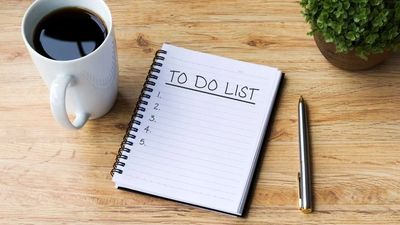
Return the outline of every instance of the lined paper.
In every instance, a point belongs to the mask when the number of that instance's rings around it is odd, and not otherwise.
[[[221,211],[241,215],[263,138],[281,77],[281,72],[277,69],[197,52],[165,44],[161,48],[167,51],[159,74],[152,92],[145,92],[152,97],[147,100],[146,111],[141,113],[144,118],[135,118],[142,123],[134,126],[138,131],[129,131],[137,137],[130,140],[135,144],[124,146],[131,150],[126,160],[121,159],[125,164],[122,174],[116,174],[112,177],[117,186]]]

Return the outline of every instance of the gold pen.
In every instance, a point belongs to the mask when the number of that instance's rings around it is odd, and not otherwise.
[[[298,107],[298,118],[299,140],[300,164],[300,172],[298,172],[299,192],[299,209],[304,213],[311,213],[313,209],[312,199],[311,180],[310,162],[309,143],[308,132],[307,111],[305,103],[301,95],[299,100]]]

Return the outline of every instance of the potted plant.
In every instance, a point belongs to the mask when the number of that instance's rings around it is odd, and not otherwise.
[[[400,46],[400,1],[394,0],[301,0],[300,3],[303,8],[303,14],[306,20],[311,26],[311,31],[309,34],[313,35],[315,41],[321,52],[327,60],[337,67],[349,70],[360,70],[370,68],[384,61],[389,55],[391,51],[397,50]]]

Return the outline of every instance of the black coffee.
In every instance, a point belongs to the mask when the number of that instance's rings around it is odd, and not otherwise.
[[[55,11],[44,17],[38,24],[34,31],[33,40],[34,49],[42,55],[48,58],[56,60],[70,60],[79,58],[89,54],[99,47],[105,39],[107,35],[107,29],[103,21],[93,13],[83,9],[75,7],[67,7]]]

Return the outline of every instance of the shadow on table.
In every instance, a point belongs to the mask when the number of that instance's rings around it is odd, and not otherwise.
[[[253,177],[247,198],[246,204],[245,204],[243,213],[243,217],[246,218],[248,215],[249,210],[252,202],[254,198],[254,193],[259,176],[260,171],[261,171],[263,160],[265,156],[266,151],[266,147],[271,135],[272,129],[275,119],[276,112],[279,106],[279,104],[286,81],[285,74],[283,74],[283,78],[281,81],[280,87],[275,100],[273,110],[270,117],[267,130],[264,139],[257,161],[256,169],[255,169]]]
[[[109,173],[111,170],[120,146],[122,140],[127,128],[133,112],[137,99],[136,95],[134,94],[129,98],[125,96],[119,91],[117,99],[112,109],[104,116],[98,119],[89,121],[80,132],[80,138],[83,144],[88,144],[91,146],[87,147],[90,152],[86,159],[89,167],[93,167],[93,169],[104,171],[108,174],[107,178],[111,180]]]

